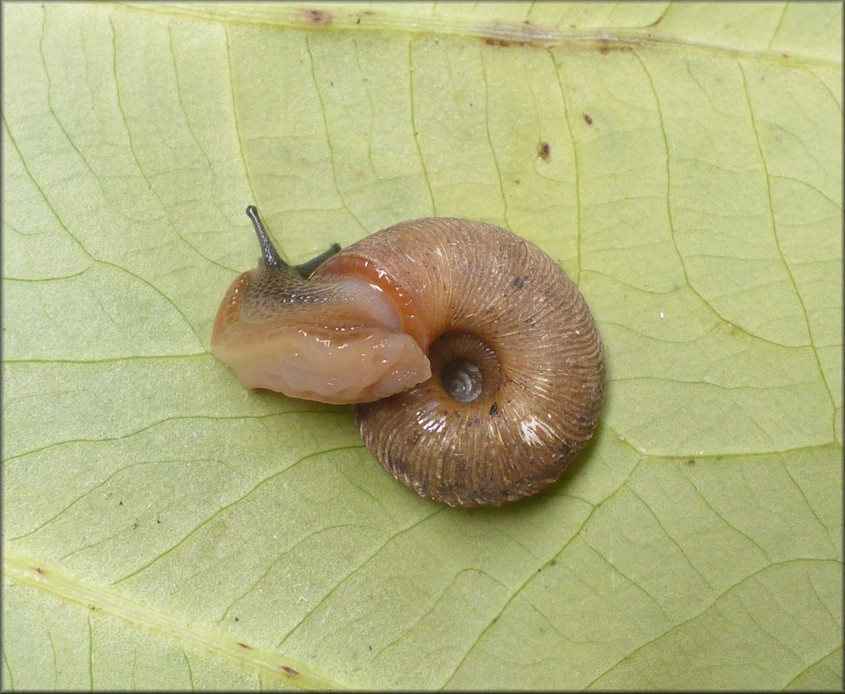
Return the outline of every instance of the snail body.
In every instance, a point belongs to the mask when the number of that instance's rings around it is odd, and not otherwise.
[[[355,418],[368,449],[390,473],[421,495],[454,506],[489,506],[502,504],[533,494],[554,482],[589,440],[595,428],[603,396],[604,368],[602,344],[584,298],[559,266],[534,244],[493,225],[461,219],[430,218],[401,222],[306,267],[290,268],[279,259],[253,209],[249,207],[264,253],[261,264],[233,281],[219,308],[212,336],[212,352],[233,369],[243,384],[325,402],[355,404]]]

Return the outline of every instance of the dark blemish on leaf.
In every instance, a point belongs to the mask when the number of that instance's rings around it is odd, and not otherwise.
[[[689,459],[685,461],[685,465],[689,466],[687,467],[692,467],[696,465],[696,461],[693,459]]]
[[[253,648],[247,644],[242,642],[237,642],[237,645],[247,650],[253,650]]]
[[[237,622],[239,621],[239,617],[234,617],[234,621]]]
[[[300,672],[288,666],[282,666],[281,669],[289,675],[293,676],[297,676],[301,673]]]
[[[544,161],[549,162],[550,160],[550,146],[548,142],[542,141],[538,147],[537,155]]]
[[[38,574],[43,575],[47,572],[45,570],[43,567],[37,566],[36,567],[32,567]]]
[[[584,120],[588,125],[592,125],[593,121],[592,117],[588,114],[584,113],[583,116]]]
[[[485,37],[484,43],[491,46],[503,47],[522,46],[530,45],[530,42],[525,40],[514,40],[490,37]]]
[[[632,50],[633,46],[639,46],[643,45],[643,41],[636,41],[624,42],[619,40],[601,39],[599,41],[599,54],[606,55],[612,51],[626,52]]]
[[[118,504],[119,506],[123,506],[123,502],[121,499]]]
[[[557,565],[557,560],[553,558],[549,562],[549,566],[553,566]]]
[[[491,407],[489,412],[490,416],[496,416],[498,412],[498,407],[496,403],[493,403]]]
[[[306,21],[315,25],[326,26],[330,25],[333,20],[332,14],[326,11],[317,9],[312,9],[303,11],[302,14]]]

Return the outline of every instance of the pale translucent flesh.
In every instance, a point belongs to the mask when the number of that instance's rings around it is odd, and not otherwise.
[[[214,355],[230,367],[245,387],[274,390],[288,396],[333,404],[347,404],[373,401],[398,393],[428,379],[431,374],[429,361],[414,339],[401,331],[399,316],[382,292],[368,283],[352,278],[335,281],[332,293],[338,299],[306,306],[293,306],[270,310],[269,302],[245,302],[234,321],[217,321],[224,324],[211,340]]]
[[[231,350],[220,350],[218,357],[229,365],[243,385],[250,388],[266,388],[293,397],[333,404],[346,404],[372,401],[400,392],[428,379],[431,375],[428,360],[414,340],[408,335],[372,328],[338,339],[329,339],[300,328],[280,328],[257,339],[241,343]]]

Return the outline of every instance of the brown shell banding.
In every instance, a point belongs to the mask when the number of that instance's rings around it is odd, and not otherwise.
[[[486,389],[474,402],[460,403],[445,393],[438,376],[441,365],[432,363],[433,378],[411,389],[380,401],[355,406],[356,419],[368,449],[395,477],[421,495],[454,506],[499,505],[533,494],[554,482],[593,435],[603,397],[604,365],[602,345],[589,309],[577,287],[545,253],[531,243],[497,227],[467,220],[431,218],[403,222],[366,238],[335,256],[313,274],[316,279],[353,272],[380,286],[401,305],[407,331],[426,351],[443,333],[463,335],[459,356],[490,348],[498,361],[498,372],[488,377],[501,383],[493,393]]]

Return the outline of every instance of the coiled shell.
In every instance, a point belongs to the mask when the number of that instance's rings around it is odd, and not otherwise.
[[[530,495],[553,483],[592,436],[602,403],[605,368],[601,340],[583,295],[557,264],[535,245],[495,226],[469,220],[430,218],[401,223],[374,234],[333,257],[314,274],[320,279],[353,275],[378,284],[400,309],[404,331],[414,337],[431,360],[432,378],[410,389],[377,402],[355,405],[355,416],[367,448],[392,475],[423,496],[454,506],[498,505]],[[474,378],[477,391],[469,402],[460,402],[463,391]]]

